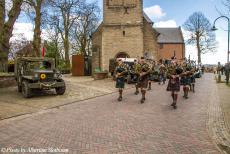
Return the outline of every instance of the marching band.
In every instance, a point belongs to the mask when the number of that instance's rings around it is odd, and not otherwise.
[[[128,67],[121,58],[117,60],[118,64],[115,70],[116,82],[116,86],[119,90],[119,94],[118,101],[122,101],[122,94],[125,86],[126,78],[131,68],[132,72],[136,75],[133,75],[137,78],[137,82],[135,84],[135,89],[136,89],[134,94],[137,95],[141,92],[141,98],[140,103],[143,104],[146,99],[146,94],[147,90],[151,90],[152,82],[152,77],[157,71],[158,76],[157,78],[160,85],[165,83],[167,78],[169,79],[168,84],[166,90],[171,92],[171,96],[173,101],[171,105],[174,109],[178,109],[177,108],[178,93],[180,92],[180,87],[183,85],[184,99],[189,99],[189,91],[195,92],[195,73],[197,69],[196,65],[194,62],[185,59],[181,60],[177,60],[176,57],[172,57],[170,61],[165,61],[161,60],[158,62],[142,57],[138,60],[134,60],[134,63],[132,67]]]

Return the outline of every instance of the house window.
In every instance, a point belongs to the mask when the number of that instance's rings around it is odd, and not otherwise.
[[[123,30],[123,36],[127,35],[126,34],[125,30],[124,32]]]
[[[163,49],[163,44],[160,44],[160,49]]]

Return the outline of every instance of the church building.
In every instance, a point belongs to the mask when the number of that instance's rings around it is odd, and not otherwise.
[[[158,58],[161,59],[170,59],[175,56],[178,59],[184,59],[185,57],[185,43],[181,27],[177,27],[179,28],[155,28],[155,29],[159,34],[158,39],[157,37],[158,47]]]
[[[149,18],[143,11],[143,0],[103,0],[103,21],[101,24],[92,36],[93,42],[92,70],[99,68],[104,71],[109,69],[109,63],[111,59],[118,58],[136,58],[144,56],[157,60],[159,55],[157,53],[158,49],[158,45],[157,38],[159,34],[153,27],[153,22]]]

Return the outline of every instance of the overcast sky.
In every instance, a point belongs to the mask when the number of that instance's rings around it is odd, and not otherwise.
[[[210,20],[211,24],[220,15],[217,10],[225,10],[221,2],[223,0],[144,0],[144,9],[148,16],[153,20],[155,27],[175,27],[182,26],[186,20],[192,13],[196,11],[200,11],[204,13],[206,17]],[[214,54],[207,54],[202,56],[202,60],[204,64],[215,64],[219,61],[224,64],[227,60],[227,21],[224,20],[226,19],[222,19],[217,22],[216,26],[220,29],[216,33],[217,40],[219,43],[218,52]],[[16,22],[14,33],[23,33],[28,39],[32,39],[33,35],[33,25],[29,23],[25,18],[21,18]],[[196,60],[196,49],[192,47],[187,45],[186,48],[186,54],[187,58],[190,54],[191,59]],[[102,9],[102,0],[98,0],[98,4]],[[89,1],[95,1],[93,0],[86,0]]]

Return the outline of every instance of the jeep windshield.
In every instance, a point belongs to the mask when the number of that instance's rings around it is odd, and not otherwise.
[[[29,61],[31,62],[27,62],[27,64],[26,64],[28,69],[33,70],[51,70],[52,68],[52,64],[48,61]]]

